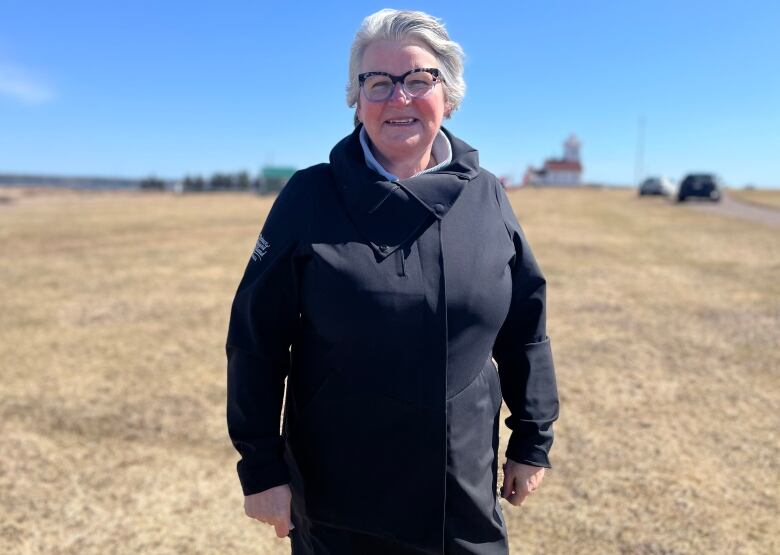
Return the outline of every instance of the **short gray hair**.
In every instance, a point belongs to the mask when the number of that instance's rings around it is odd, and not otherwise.
[[[347,87],[347,103],[350,108],[356,105],[360,92],[358,78],[363,56],[366,49],[372,42],[380,40],[414,40],[419,42],[433,53],[441,65],[440,70],[445,83],[444,89],[445,99],[453,111],[458,109],[465,95],[466,86],[463,77],[463,64],[464,52],[461,46],[450,38],[442,21],[426,13],[419,11],[402,11],[391,9],[383,9],[365,18],[355,36],[351,49],[349,65],[349,79]]]

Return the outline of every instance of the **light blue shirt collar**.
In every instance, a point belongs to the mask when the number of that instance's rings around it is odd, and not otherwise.
[[[436,171],[444,167],[450,163],[452,159],[452,149],[450,141],[440,128],[432,145],[432,155],[434,159],[441,162],[434,166],[417,173],[410,177],[415,177],[419,175]],[[399,177],[387,171],[375,158],[369,146],[370,140],[366,132],[365,127],[362,127],[359,134],[360,141],[364,154],[367,166],[368,166],[390,181],[397,181]]]

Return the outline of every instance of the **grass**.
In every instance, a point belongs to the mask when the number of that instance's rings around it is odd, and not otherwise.
[[[224,419],[225,381],[224,342],[230,301],[271,199],[231,194],[182,196],[123,193],[66,193],[30,195],[4,190],[0,213],[0,363],[0,552],[37,554],[172,553],[289,553],[288,541],[276,539],[271,527],[246,519]],[[562,403],[551,470],[542,488],[519,510],[503,504],[514,554],[672,554],[692,553],[767,554],[780,552],[780,439],[780,351],[777,346],[780,323],[780,243],[775,229],[738,220],[723,219],[656,199],[640,199],[631,191],[526,189],[509,195],[549,282],[549,320]]]
[[[739,190],[733,189],[729,189],[728,194],[738,200],[749,203],[771,208],[780,209],[780,189],[745,189]]]

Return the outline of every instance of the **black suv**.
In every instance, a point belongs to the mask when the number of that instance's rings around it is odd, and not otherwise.
[[[677,195],[678,202],[682,202],[691,197],[703,197],[715,202],[720,201],[722,194],[722,185],[720,180],[715,174],[688,174],[680,184]]]

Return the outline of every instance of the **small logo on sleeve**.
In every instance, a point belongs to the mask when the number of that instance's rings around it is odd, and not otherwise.
[[[270,246],[269,242],[264,238],[261,233],[258,239],[255,246],[253,251],[251,257],[253,261],[257,261],[261,260],[268,250]]]

